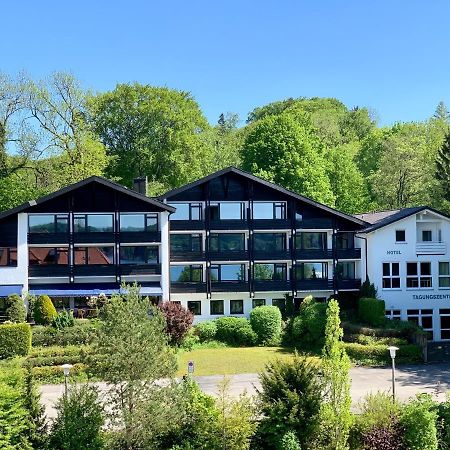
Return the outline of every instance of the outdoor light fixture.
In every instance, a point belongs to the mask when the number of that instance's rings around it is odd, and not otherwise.
[[[70,373],[70,371],[73,366],[74,365],[69,364],[65,363],[67,364],[60,365],[63,370],[65,382],[65,394],[67,398],[68,388],[68,377]]]
[[[399,349],[400,348],[393,346],[388,347],[392,363],[392,399],[394,403],[395,401],[395,361],[396,353]]]

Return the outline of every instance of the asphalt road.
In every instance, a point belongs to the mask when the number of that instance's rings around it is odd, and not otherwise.
[[[430,365],[402,366],[396,370],[396,393],[398,398],[405,400],[419,393],[431,393],[440,401],[445,400],[445,393],[450,390],[450,364],[428,364]],[[356,367],[351,369],[352,384],[351,391],[354,409],[356,410],[359,401],[370,392],[384,391],[391,392],[392,387],[391,368],[378,368]],[[260,386],[257,374],[240,374],[228,376],[230,383],[230,395],[237,396],[244,392],[253,395]],[[64,385],[41,385],[42,401],[46,408],[47,416],[52,419],[55,415],[54,404],[64,391]],[[217,394],[218,385],[224,378],[220,375],[206,376],[194,377],[204,392],[213,395]],[[95,383],[101,391],[106,391],[106,383]]]

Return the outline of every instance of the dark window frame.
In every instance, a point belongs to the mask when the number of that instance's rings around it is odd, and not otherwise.
[[[234,300],[230,300],[230,315],[238,314],[240,315],[244,314],[244,300],[238,299],[232,299]],[[233,311],[233,306],[231,305],[237,305],[238,303],[241,307],[240,306],[239,311]]]
[[[287,263],[263,263],[257,262],[259,263],[254,263],[253,268],[253,279],[256,281],[287,281]],[[256,266],[260,266],[258,265],[265,266],[273,266],[273,274],[272,278],[256,278],[255,273]],[[281,279],[276,276],[279,273],[283,274],[282,275]],[[281,272],[278,272],[277,269],[281,269]]]
[[[203,283],[204,279],[203,272],[203,266],[199,264],[172,264],[169,269],[169,272],[172,267],[189,267],[189,280],[185,281],[173,280],[171,278],[171,282],[182,283]],[[193,276],[194,270],[199,270],[200,276],[200,280],[193,280]]]
[[[406,230],[404,229],[396,229],[395,231],[396,243],[405,242],[406,242]]]
[[[0,247],[0,250],[6,251],[6,264],[2,264],[2,257],[3,255],[0,256],[0,268],[3,267],[17,267],[17,247]],[[15,258],[12,258],[10,254],[15,253]]]
[[[282,232],[254,232],[253,235],[253,249],[256,251],[282,251],[287,250],[287,234]],[[270,235],[275,236],[272,241],[275,243],[275,247],[278,247],[278,241],[281,236],[282,245],[281,248],[270,249],[264,248],[266,249],[256,248],[258,247],[257,242],[258,238],[262,236],[267,236],[265,235]],[[267,242],[262,241],[265,243]]]
[[[252,218],[255,220],[286,220],[287,216],[287,206],[286,202],[278,201],[253,201],[252,208]],[[262,218],[255,218],[254,211],[254,205],[257,204],[272,204],[272,217]],[[280,217],[277,217],[278,214],[277,211],[281,211]]]
[[[169,219],[175,221],[173,222],[185,220],[194,221],[202,221],[203,219],[203,206],[201,202],[181,202],[177,203],[170,203],[168,204],[176,208],[177,208],[177,205],[187,205],[189,213],[188,214],[188,219],[179,219],[171,217],[171,219]],[[198,210],[199,212],[199,219],[195,218],[195,219],[192,218],[193,214],[192,215],[193,210]]]
[[[160,250],[158,245],[121,245],[119,249],[119,264],[123,266],[138,265],[147,265],[160,264]],[[127,249],[130,248],[144,248],[155,249],[157,250],[156,255],[156,262],[147,262],[141,263],[143,262],[135,263],[123,263],[122,260],[122,251],[123,249]]]
[[[70,247],[63,247],[59,246],[59,247],[52,246],[38,247],[34,246],[30,245],[32,246],[28,246],[28,262],[29,266],[56,266],[54,265],[62,266],[69,266],[71,263],[71,254]],[[59,254],[67,252],[67,263],[57,263],[59,262],[54,263],[32,264],[30,262],[30,253],[33,248],[38,248],[43,249],[41,248],[49,249],[48,255],[52,249],[53,251],[54,249],[56,259],[54,260],[58,261],[59,257]],[[62,252],[61,249],[65,251]]]
[[[307,280],[327,280],[328,278],[328,265],[326,262],[316,261],[307,261],[309,262],[304,262],[298,263],[296,268],[295,270],[296,276],[296,280],[300,281]],[[305,278],[305,271],[304,273],[305,264],[321,264],[322,266],[322,272],[324,275],[323,277],[309,278]],[[299,270],[300,272],[301,277],[299,277]]]
[[[303,231],[296,234],[295,239],[295,248],[298,250],[319,250],[324,251],[328,250],[328,233],[320,231]],[[320,235],[322,239],[322,247],[305,248],[305,239],[306,235]]]
[[[382,262],[382,289],[401,289],[400,262]]]
[[[192,314],[196,315],[200,315],[203,313],[201,312],[202,306],[202,302],[200,301],[187,301],[187,309],[192,312]],[[196,307],[198,307],[198,312],[196,312]]]
[[[210,315],[224,315],[224,300],[220,300],[214,299],[215,300],[210,300]],[[212,309],[213,304],[216,305],[221,304],[221,312],[213,312],[213,307]]]
[[[75,234],[78,233],[114,233],[115,229],[115,218],[113,213],[73,213],[73,230]],[[89,230],[89,223],[88,216],[108,216],[112,218],[111,225],[111,230],[105,230],[101,231],[97,230]],[[84,219],[84,230],[75,230],[75,221],[79,219]]]
[[[73,254],[73,266],[83,266],[90,265],[88,266],[109,265],[115,265],[116,261],[116,255],[115,246],[78,246],[78,245],[74,247]],[[89,250],[95,248],[112,248],[112,263],[104,263],[90,264],[89,261],[90,256],[89,255]],[[77,259],[76,254],[84,249],[84,263],[77,263]]]
[[[210,233],[209,238],[208,236],[209,244],[209,250],[215,252],[231,252],[235,251],[237,252],[241,252],[245,251],[246,243],[246,237],[245,233],[237,232],[235,233]],[[230,250],[223,248],[222,242],[221,241],[221,237],[224,236],[231,236],[229,235],[234,235],[238,236],[242,239],[241,244],[242,242],[242,248],[235,250]],[[217,248],[213,250],[212,247],[212,243],[215,238],[217,239]]]
[[[28,233],[34,235],[40,235],[60,233],[69,233],[70,229],[69,220],[69,213],[50,213],[46,214],[28,214]],[[42,231],[30,231],[30,219],[35,218],[33,217],[42,217],[44,216],[53,217],[53,230],[48,232]],[[67,229],[66,231],[58,231],[58,221],[65,221]]]
[[[247,281],[247,277],[246,273],[247,271],[244,263],[231,264],[227,264],[223,263],[224,264],[211,264],[210,269],[209,267],[210,273],[210,277],[212,273],[212,270],[217,270],[217,280],[211,280],[214,282],[245,282]],[[241,268],[243,275],[243,279],[239,280],[240,279],[234,280],[223,280],[222,277],[222,266],[241,266]]]
[[[170,235],[170,251],[173,252],[202,252],[203,250],[203,237],[201,233],[174,233]],[[177,237],[181,236],[190,238],[189,239],[189,249],[187,250],[181,249],[183,250],[177,250],[172,248],[172,241],[175,236]],[[193,243],[194,241],[193,237],[199,238],[198,239],[199,245],[199,249],[194,249]]]
[[[219,202],[215,201],[210,203],[208,207],[209,215],[210,220],[245,220],[246,216],[246,207],[245,202],[236,201],[224,202]],[[234,219],[226,218],[222,218],[221,209],[221,205],[224,204],[235,204],[239,205],[240,211],[240,218],[232,218]],[[217,207],[217,217],[213,218],[212,209]]]
[[[121,212],[119,215],[119,233],[139,232],[159,232],[159,213],[141,213]],[[130,231],[122,230],[122,216],[144,216],[144,230]],[[156,219],[156,230],[149,226],[149,218]]]

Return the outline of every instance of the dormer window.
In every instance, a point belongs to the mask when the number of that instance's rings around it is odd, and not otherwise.
[[[404,242],[406,241],[405,230],[396,230],[396,242]]]

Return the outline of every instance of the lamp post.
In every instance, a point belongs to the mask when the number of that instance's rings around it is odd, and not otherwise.
[[[392,399],[395,404],[395,361],[396,353],[399,349],[400,348],[393,346],[388,347],[392,363]]]
[[[65,364],[61,365],[61,367],[63,369],[65,384],[65,395],[67,399],[68,389],[68,379],[70,372],[70,371],[73,366],[70,364]]]

